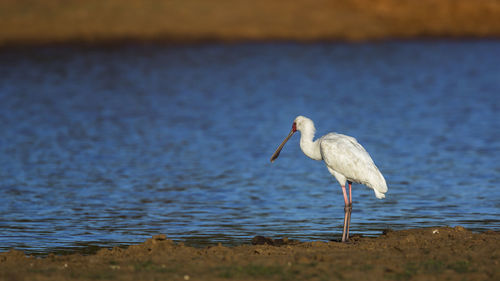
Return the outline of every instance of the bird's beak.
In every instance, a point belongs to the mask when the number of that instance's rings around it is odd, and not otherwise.
[[[279,146],[276,150],[271,157],[270,161],[273,162],[279,155],[282,149],[285,144],[291,137],[295,132],[295,126],[290,132],[288,135]]]

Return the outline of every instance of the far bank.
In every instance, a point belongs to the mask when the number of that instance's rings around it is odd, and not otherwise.
[[[387,39],[432,38],[500,38],[500,1],[482,0],[473,1],[465,0],[432,0],[414,1],[380,0],[371,1],[363,0],[312,1],[301,0],[292,2],[275,0],[271,1],[202,1],[198,0],[184,1],[163,1],[157,0],[143,1],[119,0],[101,1],[94,0],[84,1],[49,1],[35,0],[28,3],[24,1],[0,1],[0,46],[34,45],[69,43],[97,44],[119,42],[189,42],[212,41],[255,41],[284,40],[303,41],[326,40],[355,41]]]

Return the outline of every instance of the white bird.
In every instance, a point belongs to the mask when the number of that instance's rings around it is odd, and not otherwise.
[[[344,212],[344,224],[342,238],[342,242],[347,242],[349,239],[349,228],[352,209],[352,197],[351,186],[352,182],[359,183],[373,189],[376,197],[380,199],[385,198],[385,194],[388,190],[386,181],[366,150],[359,144],[355,138],[343,134],[331,133],[313,141],[316,129],[312,120],[306,117],[299,116],[293,121],[292,129],[288,135],[275,151],[270,160],[273,162],[279,155],[284,145],[296,131],[301,131],[300,146],[305,155],[314,160],[323,160],[329,171],[337,180],[342,188],[345,203]],[[347,195],[345,184],[347,180],[349,188],[349,198]]]

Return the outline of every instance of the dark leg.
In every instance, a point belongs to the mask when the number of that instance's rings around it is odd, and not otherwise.
[[[351,218],[352,208],[352,190],[351,188],[352,182],[348,181],[349,189],[349,203],[347,207],[348,207],[347,224],[347,231],[346,236],[347,242],[349,239],[349,231]]]

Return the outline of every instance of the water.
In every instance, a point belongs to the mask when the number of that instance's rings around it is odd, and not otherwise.
[[[1,51],[0,57],[0,251],[14,248],[32,253],[45,253],[58,250],[81,251],[93,246],[108,246],[139,243],[152,235],[163,233],[173,239],[195,245],[248,243],[252,236],[261,235],[307,240],[326,240],[340,238],[343,215],[343,200],[340,188],[322,163],[307,158],[300,150],[297,135],[288,142],[278,160],[271,165],[268,158],[287,134],[296,115],[306,115],[315,121],[319,136],[334,131],[354,136],[368,150],[387,180],[389,191],[385,200],[377,200],[371,190],[355,183],[351,233],[378,235],[385,228],[401,229],[432,226],[461,225],[476,231],[500,228],[500,172],[499,149],[500,41],[416,41],[360,44],[300,44],[286,43],[178,46],[140,45],[103,48],[60,47]]]

